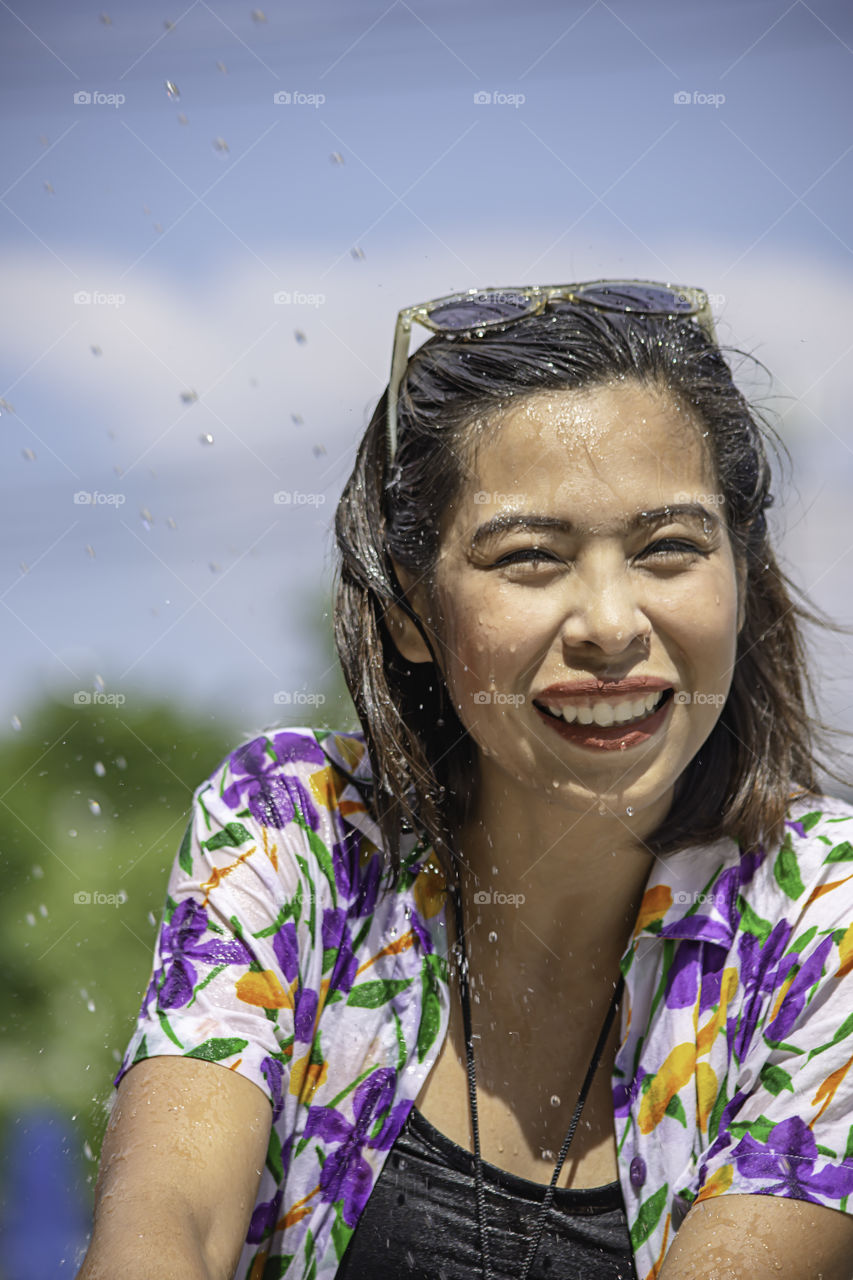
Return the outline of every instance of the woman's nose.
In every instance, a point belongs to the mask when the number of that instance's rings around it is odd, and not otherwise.
[[[638,599],[637,586],[622,562],[618,568],[594,567],[579,568],[571,584],[572,593],[562,628],[563,642],[570,647],[592,645],[609,655],[623,652],[639,640],[646,644],[651,633],[651,624]]]

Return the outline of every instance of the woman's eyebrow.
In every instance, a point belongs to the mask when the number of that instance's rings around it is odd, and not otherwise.
[[[534,513],[499,513],[477,527],[472,535],[470,547],[475,549],[484,542],[517,528],[535,531],[553,531],[570,534],[576,531],[576,526],[569,521],[557,517]],[[616,532],[630,533],[641,527],[656,526],[677,519],[686,519],[704,524],[710,523],[715,531],[721,525],[720,515],[699,503],[675,503],[646,511],[638,512],[627,520],[615,523],[611,528]]]

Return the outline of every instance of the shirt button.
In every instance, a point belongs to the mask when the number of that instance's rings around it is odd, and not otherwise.
[[[644,1185],[647,1175],[647,1168],[646,1163],[642,1156],[637,1155],[633,1158],[630,1165],[629,1172],[630,1182],[635,1189],[639,1189]]]

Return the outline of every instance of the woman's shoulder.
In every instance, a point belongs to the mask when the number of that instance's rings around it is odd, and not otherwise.
[[[331,813],[351,819],[359,812],[365,812],[372,775],[364,734],[357,730],[319,728],[304,726],[273,726],[245,734],[243,741],[231,749],[196,788],[195,798],[204,808],[213,809],[221,820],[222,814],[250,818],[265,826],[282,828],[293,822],[317,829]]]
[[[743,890],[746,900],[760,911],[775,899],[777,912],[784,908],[786,914],[806,914],[823,919],[828,925],[836,915],[853,918],[853,803],[834,795],[795,793],[790,799],[781,836],[762,857],[752,860],[755,872],[752,884],[746,876]]]

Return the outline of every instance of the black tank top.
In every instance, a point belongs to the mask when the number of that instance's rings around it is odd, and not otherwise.
[[[437,1131],[414,1106],[387,1158],[336,1273],[339,1280],[481,1280],[481,1265],[475,1195],[474,1156]],[[556,1189],[529,1280],[637,1280],[620,1185],[617,1181],[597,1189]],[[487,1221],[494,1280],[516,1280],[529,1245],[537,1208],[547,1188],[483,1162]]]

